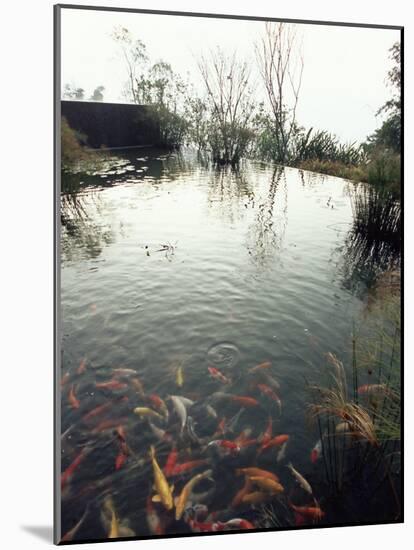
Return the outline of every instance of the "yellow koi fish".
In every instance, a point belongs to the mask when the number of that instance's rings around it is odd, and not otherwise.
[[[252,476],[250,479],[253,482],[260,488],[264,490],[273,494],[277,494],[283,492],[284,490],[283,486],[278,482],[272,479],[261,477]]]
[[[133,410],[134,414],[135,414],[141,417],[150,417],[155,418],[159,420],[163,420],[163,418],[160,414],[153,410],[147,407],[137,407]]]
[[[184,379],[182,366],[179,366],[176,373],[176,383],[178,387],[182,387],[184,382]]]
[[[175,519],[178,520],[181,518],[185,508],[185,506],[192,491],[195,485],[201,480],[207,476],[206,472],[198,474],[191,479],[184,487],[179,497],[177,498],[175,503],[176,505]]]
[[[153,497],[152,501],[160,501],[167,510],[173,510],[174,504],[172,494],[172,488],[170,488],[164,474],[159,466],[155,457],[155,451],[153,445],[150,448],[150,456],[152,463],[154,478],[154,482],[157,494]]]

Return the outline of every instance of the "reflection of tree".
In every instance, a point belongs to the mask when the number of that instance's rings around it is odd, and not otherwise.
[[[250,256],[255,263],[265,267],[269,261],[273,259],[276,252],[281,249],[283,239],[287,222],[287,184],[283,166],[275,166],[270,181],[266,197],[258,204],[258,212],[254,222],[251,226],[248,233],[248,248]],[[275,200],[278,195],[278,201]]]
[[[212,169],[210,183],[208,191],[208,202],[210,207],[219,210],[221,217],[227,222],[232,223],[243,216],[245,209],[254,202],[254,193],[245,170],[241,170],[228,166],[220,166]]]
[[[353,211],[353,224],[345,240],[345,249],[341,264],[341,272],[344,286],[349,289],[358,291],[358,285],[362,280],[368,287],[374,282],[379,273],[399,266],[401,250],[401,211],[399,201],[388,191],[365,185],[352,186],[350,191]]]
[[[96,215],[99,211],[101,198],[100,192],[90,187],[87,191],[81,191],[79,175],[69,174],[62,174],[62,190],[65,189],[61,195],[61,245],[62,255],[65,260],[70,261],[80,252],[90,258],[96,258],[101,254],[103,246],[113,242],[113,232],[103,225],[96,222]]]

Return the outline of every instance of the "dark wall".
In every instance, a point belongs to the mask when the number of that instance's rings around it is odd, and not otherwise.
[[[159,130],[150,113],[148,107],[140,105],[96,102],[61,100],[61,113],[66,119],[70,127],[86,135],[88,145],[93,148],[106,147],[118,147],[152,145],[157,145],[159,138]]]

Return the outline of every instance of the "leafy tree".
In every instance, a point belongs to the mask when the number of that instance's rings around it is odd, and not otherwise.
[[[93,93],[90,98],[91,101],[103,101],[104,96],[103,95],[105,88],[105,87],[101,85],[97,87],[96,87]]]
[[[368,150],[377,147],[382,147],[400,154],[401,146],[401,60],[400,43],[396,41],[390,49],[390,58],[394,64],[387,74],[388,85],[392,88],[392,97],[378,110],[377,115],[384,114],[388,116],[382,124],[372,135],[368,137],[366,146]]]
[[[68,99],[83,100],[84,98],[84,93],[85,93],[84,89],[67,83],[64,87],[63,94],[63,98]]]

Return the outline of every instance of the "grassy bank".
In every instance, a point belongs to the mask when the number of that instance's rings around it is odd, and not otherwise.
[[[376,187],[386,189],[392,192],[395,196],[399,198],[401,194],[401,179],[400,156],[393,153],[380,152],[373,156],[369,161],[356,165],[347,164],[337,161],[310,159],[301,161],[295,166],[298,168],[332,176],[343,178],[356,182],[361,182],[368,183]]]

